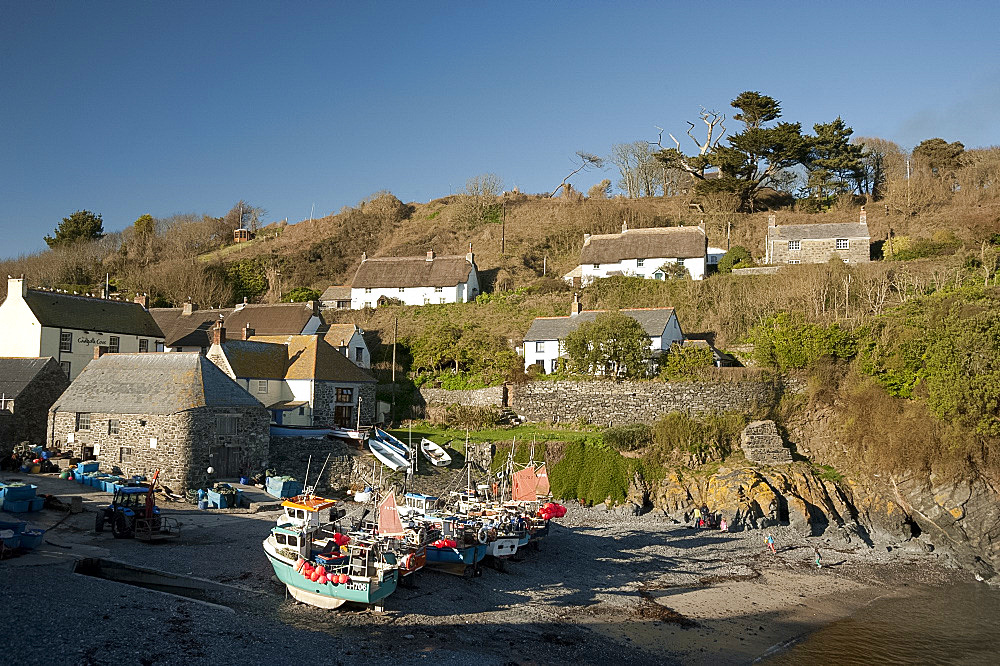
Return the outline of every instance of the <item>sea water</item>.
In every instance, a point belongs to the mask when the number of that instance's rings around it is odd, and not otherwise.
[[[879,598],[850,617],[837,621],[810,634],[788,648],[761,661],[766,664],[1000,664],[1000,589],[971,581],[945,586],[911,586],[897,594]]]

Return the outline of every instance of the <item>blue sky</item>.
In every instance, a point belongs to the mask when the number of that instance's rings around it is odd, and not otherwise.
[[[222,214],[241,198],[268,209],[268,220],[325,215],[383,188],[406,201],[425,201],[460,190],[471,176],[491,171],[526,192],[551,191],[570,170],[575,150],[607,155],[612,144],[656,137],[656,124],[680,136],[701,105],[729,112],[728,102],[743,90],[757,90],[781,100],[785,118],[807,126],[842,116],[858,135],[885,137],[908,148],[934,135],[972,147],[1000,144],[1000,2],[736,2],[730,3],[440,2],[33,2],[0,0],[0,230],[5,238],[0,257],[35,251],[63,217],[80,208],[103,214],[106,230],[121,230],[145,212],[160,217],[181,213]],[[587,188],[610,173],[578,176],[577,188]]]

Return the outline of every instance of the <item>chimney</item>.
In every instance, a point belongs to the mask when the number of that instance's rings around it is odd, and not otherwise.
[[[859,220],[860,224],[865,225],[866,225],[866,211],[864,206],[862,206],[860,212],[860,216]]]
[[[245,341],[250,339],[251,337],[255,335],[255,329],[251,328],[249,323],[246,323],[244,328],[242,332],[242,337],[241,339]]]
[[[589,243],[591,238],[591,234],[585,232],[584,237],[584,245],[590,244]]]
[[[99,345],[94,347],[94,355],[93,357],[95,360],[101,358],[105,354],[109,353],[109,347],[107,346]]]
[[[142,306],[143,308],[148,310],[149,306],[149,299],[148,294],[143,294],[141,295],[137,294],[133,302],[138,304]]]
[[[320,316],[319,307],[319,301],[310,300],[306,302],[307,308],[313,312],[313,316]]]
[[[183,315],[190,315],[199,308],[195,303],[187,302],[183,306]]]
[[[244,297],[243,302],[235,307],[235,311],[239,311],[243,309],[247,306],[247,297]]]
[[[472,244],[470,241],[469,246],[469,251],[466,256],[466,258],[467,262],[474,265],[474,254],[472,250]]]
[[[698,227],[704,232],[706,231],[706,228],[704,220],[702,220],[704,219],[700,220]]]
[[[367,260],[367,253],[365,252],[362,253],[362,259],[361,257],[362,262],[368,261]]]
[[[768,215],[768,228],[772,228],[776,227],[776,217],[773,213]]]
[[[427,253],[426,257],[426,261],[433,261],[434,259],[434,251],[430,249]]]
[[[9,295],[19,293],[23,299],[27,294],[27,286],[23,275],[19,278],[13,278],[8,275],[8,285],[7,294]]]
[[[571,317],[578,315],[582,312],[582,305],[579,300],[577,292],[574,292],[573,301],[571,305],[570,314]]]
[[[628,229],[627,222],[623,220],[622,227],[621,231],[623,234],[628,231]]]
[[[211,328],[211,345],[223,345],[226,341],[226,330],[224,327],[221,319]]]

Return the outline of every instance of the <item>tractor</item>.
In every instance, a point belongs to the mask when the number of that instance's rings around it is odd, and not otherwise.
[[[95,532],[103,532],[105,525],[110,525],[114,538],[137,538],[144,540],[175,537],[179,534],[177,521],[161,516],[154,497],[157,472],[149,486],[123,486],[116,489],[111,504],[98,510],[95,525]]]

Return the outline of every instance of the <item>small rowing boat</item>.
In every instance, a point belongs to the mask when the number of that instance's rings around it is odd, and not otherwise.
[[[385,465],[395,471],[399,471],[407,469],[410,464],[408,459],[398,450],[384,442],[381,438],[372,436],[368,441],[369,448],[375,457]]]
[[[420,450],[424,457],[428,459],[434,466],[445,467],[451,463],[451,456],[441,446],[426,438],[422,438],[420,442]]]

